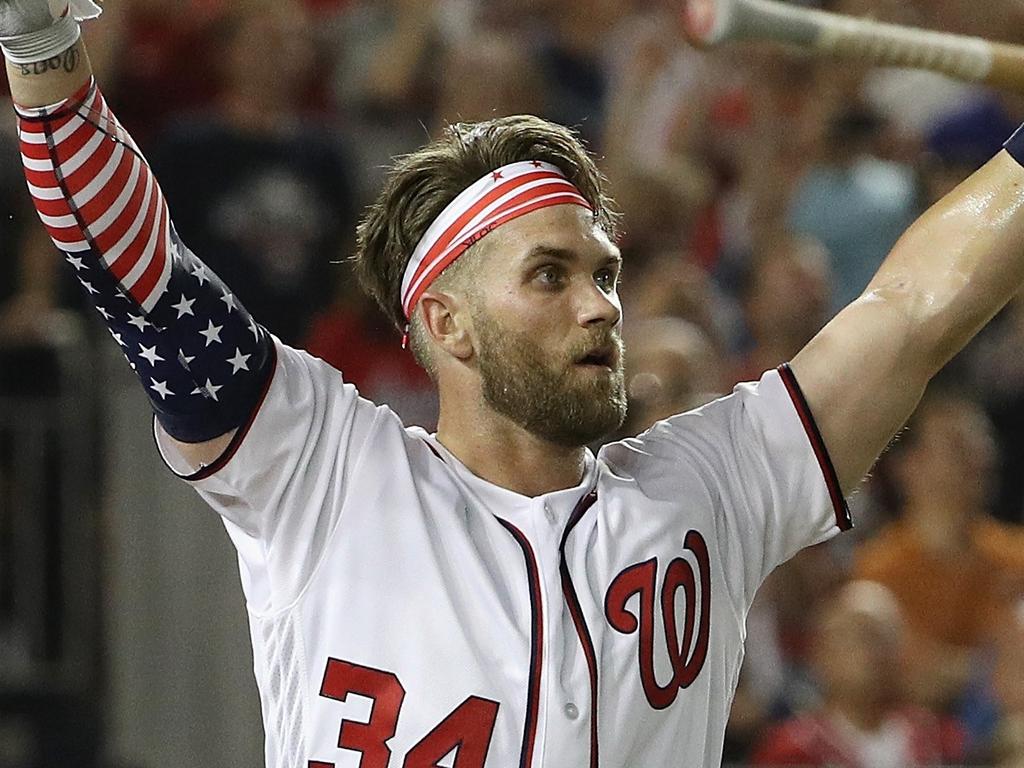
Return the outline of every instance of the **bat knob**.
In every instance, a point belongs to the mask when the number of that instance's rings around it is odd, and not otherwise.
[[[734,4],[734,0],[685,0],[683,5],[682,22],[683,33],[692,44],[701,47],[713,46],[725,39],[731,29]]]

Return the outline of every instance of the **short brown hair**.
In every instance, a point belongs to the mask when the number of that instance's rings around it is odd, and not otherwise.
[[[561,169],[593,208],[595,220],[613,239],[617,234],[618,214],[605,190],[606,180],[575,133],[564,127],[533,116],[522,115],[500,118],[478,123],[460,123],[447,126],[440,137],[421,149],[400,159],[390,171],[379,196],[368,208],[358,227],[355,257],[357,275],[364,290],[375,299],[387,317],[400,329],[406,324],[401,302],[401,282],[411,253],[430,225],[448,204],[465,189],[491,171],[514,162],[536,160],[550,163]]]

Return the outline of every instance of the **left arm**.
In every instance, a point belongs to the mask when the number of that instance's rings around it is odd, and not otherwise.
[[[921,216],[900,239],[861,296],[842,311],[794,358],[791,365],[826,443],[844,492],[854,488],[915,408],[928,382],[1024,285],[1024,169],[1007,150],[999,154]],[[1024,159],[1024,141],[1018,133],[1014,154]]]

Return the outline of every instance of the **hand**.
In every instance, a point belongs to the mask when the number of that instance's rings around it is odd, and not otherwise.
[[[59,13],[54,15],[47,0],[3,0],[0,4],[0,37],[10,37],[38,31],[51,26],[59,17]]]
[[[102,9],[91,0],[0,0],[0,47],[8,61],[15,64],[30,64],[47,60],[61,54],[70,48],[78,41],[80,33],[78,22],[84,19],[97,17]]]
[[[0,38],[11,37],[41,31],[53,25],[69,12],[76,21],[97,16],[101,9],[90,0],[74,0],[70,3],[66,0],[0,0]]]

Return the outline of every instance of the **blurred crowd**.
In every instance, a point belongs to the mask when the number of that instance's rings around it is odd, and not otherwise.
[[[429,381],[400,347],[399,336],[358,291],[347,262],[360,209],[376,192],[389,159],[419,146],[447,123],[529,111],[575,127],[599,157],[624,216],[624,299],[630,410],[624,435],[709,400],[793,356],[834,313],[859,294],[898,236],[924,209],[995,153],[1024,116],[1024,97],[957,83],[929,73],[865,68],[752,43],[698,51],[680,37],[677,0],[118,0],[85,33],[105,95],[158,172],[180,234],[274,334],[333,363],[370,398],[391,404],[408,422],[430,426],[437,409]],[[727,736],[727,760],[739,764],[881,768],[949,764],[1024,767],[1024,438],[1024,301],[1021,295],[940,375],[905,432],[853,500],[856,531],[803,553],[769,577],[748,619],[747,655]],[[13,130],[0,132],[0,355],[46,341],[56,318],[84,306],[32,212],[22,180]],[[821,0],[819,8],[1024,43],[1024,1],[1013,0]]]

